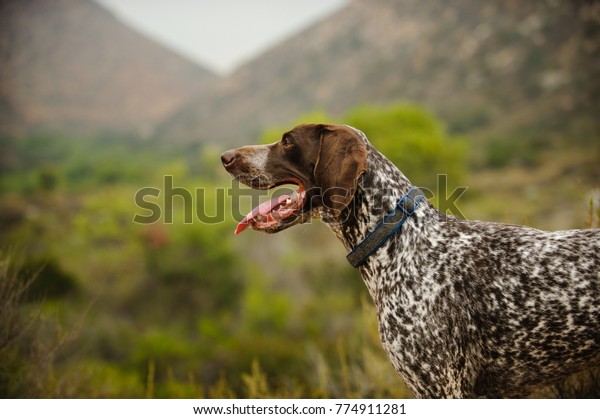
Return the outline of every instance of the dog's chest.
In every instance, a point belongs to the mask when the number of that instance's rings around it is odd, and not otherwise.
[[[453,323],[448,321],[449,316],[456,318],[453,306],[459,298],[454,296],[454,288],[449,276],[434,274],[443,270],[440,258],[436,256],[435,240],[447,240],[430,231],[427,240],[415,238],[408,234],[400,235],[381,248],[374,257],[380,263],[373,263],[361,270],[362,278],[368,286],[377,309],[380,336],[384,347],[395,369],[415,394],[424,395],[434,390],[439,394],[458,394],[459,389],[445,388],[458,381],[450,377],[440,381],[448,372],[448,359],[456,359],[457,337],[446,330]]]

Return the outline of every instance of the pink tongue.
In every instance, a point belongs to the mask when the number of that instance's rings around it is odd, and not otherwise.
[[[245,216],[243,220],[238,224],[234,233],[237,235],[244,231],[250,226],[250,222],[258,215],[266,215],[271,212],[272,209],[278,205],[283,203],[289,199],[290,199],[290,195],[282,195],[277,197],[272,198],[270,201],[264,202],[255,208],[249,213]]]

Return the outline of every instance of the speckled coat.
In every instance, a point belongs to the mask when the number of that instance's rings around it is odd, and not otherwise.
[[[527,395],[535,387],[553,382],[577,371],[600,363],[600,230],[579,230],[547,232],[521,226],[475,221],[464,221],[440,213],[426,200],[404,226],[359,268],[377,309],[381,340],[394,367],[417,397],[515,397]],[[371,146],[363,134],[357,131],[366,145],[368,154],[368,170],[361,178],[352,203],[341,217],[329,217],[325,212],[322,217],[350,252],[408,190],[411,184],[398,168]]]

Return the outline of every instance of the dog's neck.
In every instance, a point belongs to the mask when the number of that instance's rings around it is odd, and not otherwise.
[[[342,242],[348,251],[354,249],[377,225],[388,214],[395,208],[399,201],[411,188],[412,184],[394,164],[367,142],[368,162],[368,170],[361,177],[352,202],[338,217],[328,214],[323,214],[322,219]],[[388,258],[377,257],[377,252],[385,252],[389,246],[395,246],[397,250],[404,247],[404,243],[419,234],[419,230],[423,228],[427,223],[440,215],[426,198],[419,205],[417,210],[395,235],[388,240],[376,253],[370,256],[360,268],[361,274],[374,300],[379,286],[378,280]]]

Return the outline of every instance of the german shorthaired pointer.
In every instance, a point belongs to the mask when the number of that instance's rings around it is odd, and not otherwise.
[[[296,184],[299,191],[264,202],[244,218],[237,228],[236,234],[250,226],[257,231],[273,233],[314,218],[322,218],[350,252],[349,259],[359,270],[377,309],[381,340],[394,367],[417,397],[522,397],[536,388],[600,363],[600,230],[579,230],[547,232],[521,226],[475,221],[464,221],[439,213],[395,166],[372,146],[362,132],[348,126],[308,124],[299,126],[284,134],[281,141],[268,145],[246,146],[222,154],[223,166],[239,181],[253,188],[268,189],[284,184]]]

